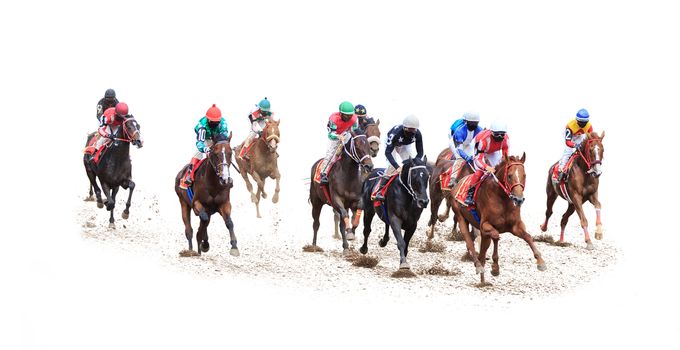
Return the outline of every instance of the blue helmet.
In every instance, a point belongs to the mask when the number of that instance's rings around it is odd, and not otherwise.
[[[366,109],[363,105],[359,104],[357,105],[356,105],[354,109],[354,113],[359,116],[365,116],[366,114]]]
[[[577,112],[576,116],[576,120],[580,122],[588,122],[589,120],[589,114],[587,110],[585,109],[581,109]]]

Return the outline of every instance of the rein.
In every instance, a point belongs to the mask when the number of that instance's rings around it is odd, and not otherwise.
[[[399,180],[400,184],[404,187],[414,200],[418,200],[417,199],[415,192],[412,187],[411,182],[412,178],[411,175],[413,170],[423,168],[427,173],[427,169],[426,166],[422,165],[417,165],[419,166],[414,166],[410,168],[409,169],[407,179],[407,184],[404,183],[402,179],[401,175],[399,175]]]
[[[357,135],[353,137],[350,141],[350,150],[348,151],[346,146],[344,145],[343,144],[343,148],[346,154],[353,160],[358,164],[362,164],[360,163],[365,159],[371,157],[367,154],[365,155],[361,158],[358,157],[356,148],[354,140],[361,137],[366,138],[366,137],[365,133],[361,135]]]
[[[134,117],[129,117],[131,118],[125,118],[121,124],[120,128],[122,129],[125,138],[119,138],[117,137],[113,139],[116,141],[131,142],[134,140],[134,136],[138,134],[139,130],[136,128],[135,132],[131,135],[128,134],[127,129],[125,126],[126,123],[131,121],[135,121]]]
[[[511,198],[516,197],[512,192],[515,186],[520,186],[523,191],[526,185],[520,182],[515,183],[510,186],[504,176],[504,181],[500,181],[493,172],[492,175],[495,180],[504,192]],[[520,162],[508,162],[505,166],[504,173],[507,177],[508,173],[509,167],[515,165],[520,166],[524,169],[524,164]]]
[[[586,173],[590,174],[594,171],[593,166],[602,163],[602,161],[600,160],[591,161],[589,158],[590,158],[590,152],[585,152],[587,153],[582,152],[580,148],[577,150],[577,154],[584,160],[588,169]],[[585,145],[586,150],[590,150],[590,145],[594,142],[600,139],[587,139]]]
[[[230,176],[228,172],[228,168],[232,165],[229,161],[228,163],[225,151],[223,149],[222,153],[223,157],[222,157],[224,161],[216,165],[213,161],[211,156],[208,156],[208,160],[210,164],[214,169],[216,174],[219,178],[218,170],[218,167],[227,165],[227,175]],[[228,144],[228,142],[219,142],[214,145],[216,145],[226,143]],[[212,151],[211,154],[213,154]]]

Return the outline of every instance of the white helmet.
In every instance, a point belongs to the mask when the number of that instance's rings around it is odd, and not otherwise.
[[[416,116],[411,114],[412,115],[408,115],[404,120],[402,125],[407,128],[419,128],[419,120]]]
[[[493,132],[503,132],[503,133],[507,132],[507,128],[505,123],[504,123],[496,121],[492,122],[490,126],[490,130]]]
[[[466,122],[467,121],[479,122],[480,120],[479,114],[475,112],[466,112],[467,113],[464,113],[463,118]]]

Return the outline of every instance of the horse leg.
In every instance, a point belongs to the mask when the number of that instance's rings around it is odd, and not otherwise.
[[[587,219],[583,210],[581,197],[576,197],[573,201],[575,209],[580,219],[580,223],[584,233],[586,245],[586,250],[593,250],[594,248],[589,235],[588,228],[588,224]]]
[[[492,239],[493,245],[493,250],[492,259],[493,261],[491,271],[492,276],[498,276],[500,273],[498,254],[498,243],[499,239]]]
[[[371,225],[375,212],[372,206],[369,207],[371,208],[367,208],[364,213],[363,222],[364,226],[363,230],[364,238],[363,244],[360,249],[361,254],[366,254],[368,251],[367,243],[371,230]]]
[[[383,236],[379,241],[379,246],[381,247],[385,247],[389,241],[389,226],[386,222],[385,224],[384,234]]]
[[[436,185],[430,186],[430,196],[431,200],[430,204],[431,216],[427,225],[431,227],[427,235],[427,239],[433,239],[434,237],[436,222],[438,218],[438,212],[442,199],[442,195],[441,190],[437,191],[436,189]]]
[[[498,239],[500,233],[492,225],[487,222],[485,222],[480,226],[481,236],[480,250],[479,254],[478,259],[481,263],[482,267],[482,271],[480,275],[481,283],[484,284],[485,282],[484,268],[486,261],[486,253],[490,245],[492,239]]]
[[[341,235],[339,233],[339,226],[340,218],[338,213],[336,212],[334,212],[334,233],[333,238],[338,239],[342,238],[341,237]]]
[[[185,236],[188,240],[189,250],[193,250],[192,239],[193,241],[193,230],[191,224],[191,210],[190,205],[185,202],[184,200],[180,199],[182,218],[185,228]]]
[[[280,185],[280,174],[278,170],[278,168],[275,169],[275,174],[271,177],[276,180],[276,183],[275,192],[272,198],[272,202],[275,203],[277,203],[279,199]]]
[[[256,183],[257,187],[257,190],[254,196],[255,197],[251,196],[251,199],[256,206],[257,218],[261,218],[259,207],[260,197],[265,198],[266,198],[266,193],[264,193],[264,181],[262,180],[257,172],[253,172],[251,175]]]
[[[96,178],[96,174],[90,168],[86,163],[85,167],[86,171],[86,175],[87,175],[90,183],[89,190],[89,196],[84,201],[90,201],[94,200],[93,195],[93,188],[96,195],[98,208],[103,208],[103,203],[101,197],[101,191],[97,183]]]
[[[317,245],[317,234],[320,224],[319,218],[321,210],[323,207],[323,203],[320,201],[313,198],[311,201],[313,206],[312,210],[313,224],[313,240],[312,245],[315,246]]]
[[[460,229],[462,235],[465,241],[467,252],[466,254],[470,257],[473,262],[476,269],[477,274],[483,273],[483,267],[479,261],[478,256],[475,249],[473,240],[470,234],[469,228],[468,227],[468,223],[464,217],[461,214],[458,219],[458,225]]]
[[[231,218],[231,206],[230,202],[227,202],[220,207],[220,214],[223,218],[226,226],[229,232],[230,238],[230,243],[231,247],[230,252],[231,255],[236,257],[240,255],[239,251],[237,247],[237,239],[235,235],[234,230],[233,222]]]
[[[523,222],[520,222],[514,226],[511,232],[516,236],[524,240],[529,245],[536,260],[537,264],[537,269],[540,271],[544,271],[547,269],[545,261],[544,261],[540,252],[537,248],[530,234],[526,230],[526,228]]]
[[[397,245],[400,255],[400,264],[399,269],[410,269],[410,266],[407,261],[406,256],[406,244],[401,232],[402,228],[402,224],[401,220],[397,217],[393,215],[389,219],[390,225],[396,240],[397,240]]]
[[[102,181],[101,184],[102,190],[106,199],[103,203],[103,206],[106,206],[106,210],[109,211],[111,210],[110,198],[111,188],[107,183]]]
[[[545,219],[544,223],[540,226],[541,232],[547,232],[547,227],[548,221],[553,212],[552,208],[553,208],[554,203],[558,196],[553,187],[549,176],[547,187],[546,189],[547,195],[547,201],[546,206]]]
[[[210,220],[210,216],[206,214],[200,217],[200,222],[198,230],[196,237],[197,243],[197,250],[199,257],[201,254],[201,252],[208,252],[210,247],[208,241],[207,227],[208,227]],[[202,209],[202,213],[205,213],[205,210]]]
[[[347,212],[347,216],[348,220],[344,220],[343,220],[345,225],[345,229],[347,232],[347,240],[355,240],[355,227],[351,224],[354,220],[354,215],[356,215],[356,213],[354,210],[348,209]],[[350,215],[352,219],[353,220],[349,220]],[[350,214],[350,210],[351,210],[352,215],[351,216]]]
[[[128,199],[126,203],[126,206],[122,214],[122,218],[124,219],[128,219],[129,215],[129,209],[131,205],[131,198],[135,187],[135,183],[131,180],[128,180],[127,183],[124,183],[123,188],[128,188],[129,190],[129,194]]]
[[[93,191],[93,187],[91,183],[89,185],[89,195],[83,200],[86,201],[94,201],[95,199]]]
[[[408,254],[409,243],[415,231],[415,225],[414,228],[409,230],[406,230],[404,235],[405,247],[405,256],[409,255]]]
[[[595,207],[596,215],[596,225],[595,238],[600,241],[603,237],[603,229],[601,221],[601,204],[599,201],[597,191],[590,196],[589,200],[593,205]]]
[[[107,210],[109,210],[110,210],[109,228],[111,228],[115,229],[114,217],[115,199],[117,193],[119,189],[119,186],[113,186],[111,189],[111,195],[110,200],[107,204]],[[109,209],[109,205],[110,205],[110,209]]]
[[[242,166],[243,171],[242,169],[241,173],[240,173],[246,184],[247,190],[250,192],[251,196],[251,200],[254,204],[256,202],[256,198],[254,193],[253,192],[253,187],[251,183],[249,177],[248,179],[248,174],[245,169],[244,170]]]
[[[560,238],[559,242],[564,244],[564,231],[567,226],[567,222],[569,222],[569,217],[573,214],[575,209],[573,204],[569,204],[566,211],[562,215],[562,221],[560,221]]]

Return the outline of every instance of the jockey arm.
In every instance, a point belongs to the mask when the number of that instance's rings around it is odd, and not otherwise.
[[[339,138],[337,133],[337,125],[331,120],[329,120],[327,126],[328,134],[328,138],[331,140],[338,140]]]
[[[395,147],[394,142],[396,142],[398,138],[394,131],[394,129],[391,129],[387,136],[385,152],[385,156],[388,161],[394,169],[398,169],[399,165],[398,164],[394,158],[393,153]]]
[[[199,152],[207,153],[209,150],[205,142],[206,140],[207,129],[201,125],[201,126],[196,128],[195,130],[197,137],[196,146]]]

